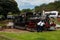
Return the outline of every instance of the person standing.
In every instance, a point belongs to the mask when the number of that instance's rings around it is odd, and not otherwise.
[[[37,27],[37,32],[42,32],[45,24],[43,20],[37,23],[38,26]]]

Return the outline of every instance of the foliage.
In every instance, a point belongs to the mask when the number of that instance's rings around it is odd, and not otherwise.
[[[39,6],[36,6],[35,8],[35,12],[42,12],[43,10],[48,11],[59,11],[60,13],[60,1],[56,1],[54,2],[52,4],[52,2],[48,4],[43,4]]]
[[[22,8],[21,13],[29,12],[32,12],[32,10],[30,9],[23,9]]]
[[[15,13],[19,13],[19,8],[18,10],[17,3],[14,1],[16,0],[0,0],[0,14],[4,15],[6,17],[9,11],[10,12]]]
[[[35,9],[36,14],[37,12],[41,12],[45,9],[46,5],[47,4],[43,4],[39,6],[36,6]]]

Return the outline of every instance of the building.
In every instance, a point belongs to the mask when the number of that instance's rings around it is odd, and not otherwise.
[[[43,11],[43,15],[45,15],[49,14],[49,17],[54,17],[54,18],[58,17],[58,13],[60,12],[57,11]]]

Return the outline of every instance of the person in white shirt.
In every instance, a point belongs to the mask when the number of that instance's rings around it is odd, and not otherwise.
[[[38,26],[37,27],[37,32],[40,32],[38,31],[42,32],[43,30],[43,28],[45,24],[43,20],[37,23]]]

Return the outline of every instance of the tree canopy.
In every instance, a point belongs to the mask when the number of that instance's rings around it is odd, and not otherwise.
[[[32,10],[30,9],[23,9],[22,8],[21,13],[32,12]]]
[[[7,12],[18,13],[19,11],[19,10],[17,6],[18,6],[15,0],[0,0],[0,14],[4,15],[6,18],[6,15],[9,13]]]
[[[60,1],[56,1],[54,2],[52,4],[52,2],[48,4],[43,4],[39,6],[36,6],[35,8],[35,12],[42,12],[43,10],[48,11],[59,11],[60,13]]]

